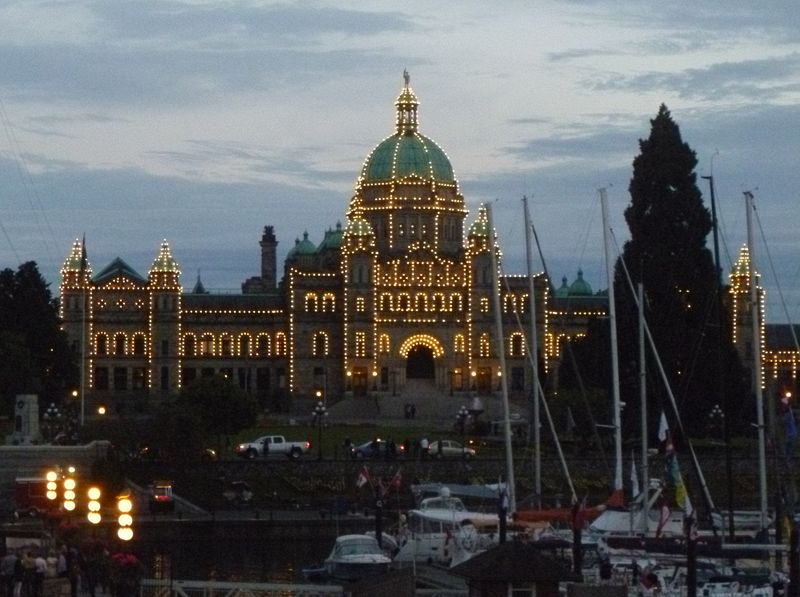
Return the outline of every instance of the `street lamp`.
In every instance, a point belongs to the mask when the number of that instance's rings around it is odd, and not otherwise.
[[[102,517],[100,512],[101,508],[100,500],[101,494],[101,490],[97,487],[94,486],[89,488],[87,495],[89,499],[87,506],[88,511],[87,518],[91,524],[96,525],[101,521]]]
[[[318,437],[317,441],[318,447],[318,459],[320,462],[323,458],[321,441],[323,421],[328,414],[327,408],[325,406],[322,401],[319,401],[313,410],[312,413],[316,420],[318,428]]]
[[[133,532],[132,528],[133,520],[132,514],[133,504],[130,498],[130,493],[126,492],[117,496],[117,508],[119,513],[118,520],[118,526],[117,535],[120,540],[127,542],[133,538]]]
[[[458,420],[458,425],[461,429],[461,455],[466,457],[466,445],[467,445],[465,437],[467,428],[467,418],[469,415],[469,410],[467,410],[467,407],[462,404],[458,411],[456,415],[456,420]]]

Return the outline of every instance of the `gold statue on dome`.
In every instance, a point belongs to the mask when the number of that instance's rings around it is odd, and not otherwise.
[[[405,83],[405,86],[408,87],[410,82],[410,75],[407,70],[408,69],[404,69],[403,75]]]

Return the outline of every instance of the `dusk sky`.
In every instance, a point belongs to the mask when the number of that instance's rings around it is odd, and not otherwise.
[[[698,158],[698,183],[708,206],[708,183],[699,177],[714,172],[725,273],[746,237],[743,191],[752,191],[757,205],[755,257],[769,296],[768,321],[785,324],[779,289],[795,323],[800,312],[800,264],[797,237],[800,184],[800,11],[796,0],[633,2],[604,0],[432,2],[428,0],[343,2],[7,0],[0,7],[0,268],[34,260],[57,294],[60,268],[74,240],[85,235],[89,260],[96,273],[118,255],[145,277],[164,238],[181,266],[183,286],[192,288],[199,269],[206,288],[239,290],[242,280],[259,273],[259,240],[264,224],[276,227],[279,263],[305,230],[319,244],[326,229],[342,222],[363,160],[393,130],[395,101],[407,69],[419,101],[420,132],[436,141],[450,157],[473,221],[480,203],[491,200],[507,273],[525,273],[521,196],[526,195],[554,285],[582,269],[594,290],[606,288],[598,188],[607,187],[612,224],[620,246],[629,237],[624,219],[632,163],[661,103],[666,104]]]

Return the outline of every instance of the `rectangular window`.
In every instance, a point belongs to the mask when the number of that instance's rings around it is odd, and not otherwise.
[[[182,370],[182,386],[187,386],[191,384],[195,380],[197,376],[197,372],[196,368],[192,367],[184,367]]]
[[[245,368],[238,368],[237,372],[238,384],[241,389],[249,390],[248,377],[248,370]]]
[[[114,391],[127,391],[127,368],[123,367],[114,367]]]
[[[355,356],[360,357],[367,357],[366,348],[366,332],[355,332]]]
[[[160,388],[163,392],[169,390],[169,368],[165,366],[161,367],[160,382]]]
[[[511,370],[511,391],[520,391],[524,390],[524,368],[520,367],[513,367]]]
[[[141,390],[145,388],[146,382],[146,368],[136,367],[132,371],[132,389],[137,390]]]
[[[96,367],[94,374],[94,385],[96,390],[102,390],[104,391],[109,389],[109,372],[107,367]]]
[[[261,367],[256,369],[256,383],[258,391],[262,395],[266,395],[270,388],[270,372],[269,368],[263,368]]]

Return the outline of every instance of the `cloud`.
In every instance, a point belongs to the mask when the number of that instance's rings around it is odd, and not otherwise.
[[[646,90],[667,92],[682,98],[715,101],[742,99],[753,101],[767,101],[794,96],[800,89],[800,52],[780,56],[735,62],[716,63],[704,68],[694,68],[676,72],[651,72],[638,75],[626,76],[619,74],[608,75],[600,80],[588,83],[589,87],[597,91],[615,90],[634,91]]]

